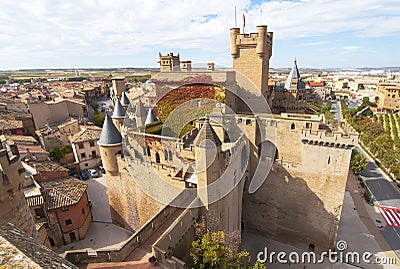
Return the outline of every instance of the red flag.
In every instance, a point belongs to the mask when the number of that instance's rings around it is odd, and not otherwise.
[[[243,12],[243,27],[245,27],[246,23],[245,18],[245,14]]]

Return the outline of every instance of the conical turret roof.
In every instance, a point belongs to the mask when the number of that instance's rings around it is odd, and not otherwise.
[[[109,115],[106,115],[103,126],[98,143],[98,145],[103,146],[111,146],[120,145],[122,142],[122,137],[118,130],[113,123],[112,120]]]
[[[128,98],[129,97],[127,97],[125,92],[123,92],[121,98],[120,103],[121,101],[122,106],[127,107],[131,104]]]
[[[113,113],[112,118],[124,118],[126,117],[126,113],[125,110],[121,104],[119,100],[117,100],[115,104],[114,110]]]
[[[146,115],[146,111],[144,106],[140,99],[141,98],[139,98],[136,105],[135,116],[140,116],[138,117],[145,115]]]
[[[220,146],[223,144],[222,143],[215,131],[209,122],[209,119],[206,119],[204,124],[202,128],[200,130],[194,141],[194,145],[197,146],[198,146],[204,141],[209,140],[213,142],[216,146]],[[207,143],[205,145],[207,148]]]
[[[145,121],[145,125],[152,123],[157,121],[157,120],[154,114],[153,113],[151,108],[150,107]]]

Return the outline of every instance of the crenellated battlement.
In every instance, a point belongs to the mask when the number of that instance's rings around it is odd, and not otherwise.
[[[239,52],[241,48],[256,48],[256,53],[258,57],[262,58],[266,53],[270,59],[272,52],[272,47],[273,33],[267,31],[267,25],[261,25],[257,27],[257,33],[240,33],[240,28],[233,28],[230,30],[231,40],[231,54],[233,58],[237,58],[239,56]]]
[[[351,133],[346,135],[341,132],[337,131],[332,132],[328,132],[324,130],[320,130],[316,131],[307,129],[303,129],[302,132],[301,137],[303,144],[309,144],[323,146],[341,148],[351,148],[357,145],[358,141],[359,135],[355,133]]]

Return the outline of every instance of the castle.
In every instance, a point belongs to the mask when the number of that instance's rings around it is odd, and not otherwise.
[[[96,261],[112,261],[129,259],[130,253],[137,248],[143,248],[150,252],[167,268],[184,268],[189,257],[188,250],[194,237],[194,225],[204,215],[209,229],[239,234],[243,230],[304,249],[312,248],[318,253],[334,247],[339,222],[352,149],[358,142],[358,134],[345,134],[341,131],[331,131],[321,116],[298,113],[304,108],[300,75],[296,63],[283,90],[276,92],[268,86],[269,60],[272,54],[272,33],[267,31],[267,26],[258,26],[256,33],[240,33],[240,28],[232,28],[230,32],[231,54],[233,61],[233,70],[217,70],[211,62],[205,70],[193,69],[190,61],[180,62],[179,55],[159,55],[161,73],[151,79],[157,102],[161,101],[172,91],[189,87],[192,91],[207,84],[209,90],[218,89],[223,92],[223,104],[216,102],[208,103],[202,98],[182,104],[175,110],[184,109],[175,114],[171,112],[162,125],[174,129],[172,124],[168,126],[170,118],[181,127],[190,123],[196,126],[182,136],[147,133],[147,127],[157,123],[154,113],[158,105],[145,108],[143,104],[148,102],[139,99],[132,105],[124,95],[122,83],[113,83],[116,100],[114,114],[106,117],[98,144],[106,173],[110,208],[113,222],[135,232],[124,247],[117,251],[97,251]],[[74,252],[66,257],[73,262],[91,262],[87,254]],[[197,107],[209,112],[206,117],[194,117],[189,110]],[[290,96],[294,100],[284,100]]]
[[[35,222],[32,216],[24,195],[23,188],[25,177],[25,170],[22,166],[19,153],[16,145],[10,141],[6,140],[5,136],[1,135],[0,138],[0,169],[1,183],[0,194],[0,218],[3,223],[12,223],[22,231],[36,240],[41,242],[41,239],[36,229]]]

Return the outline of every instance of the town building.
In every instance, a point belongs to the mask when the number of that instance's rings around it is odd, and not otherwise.
[[[387,110],[396,111],[400,110],[400,84],[386,83],[380,83],[378,86],[378,95],[377,93],[378,101],[378,108],[381,109]]]
[[[101,128],[94,126],[86,125],[88,126],[82,126],[82,130],[74,135],[70,139],[74,156],[75,158],[75,162],[79,164],[79,168],[82,169],[94,168],[101,162],[100,151],[97,142],[100,138]]]
[[[36,129],[40,129],[67,121],[71,117],[78,118],[87,116],[87,111],[86,104],[72,99],[63,99],[59,98],[50,101],[40,102],[28,103],[29,111],[31,112]]]
[[[71,137],[81,131],[78,119],[69,118],[65,121],[57,124],[49,125],[43,128],[39,129],[35,132],[44,148],[49,151],[52,148],[57,147],[59,148],[65,146],[70,146],[70,141]]]
[[[33,180],[34,184],[24,189],[25,196],[32,212],[37,220],[37,223],[42,223],[46,229],[50,246],[64,245],[74,241],[83,239],[86,235],[92,220],[91,210],[87,193],[87,184],[79,180],[72,177],[64,177],[55,179],[37,181]]]

